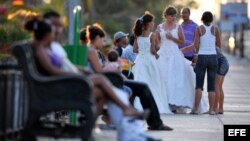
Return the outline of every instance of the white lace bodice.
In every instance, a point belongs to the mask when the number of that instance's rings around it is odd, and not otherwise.
[[[139,36],[137,39],[138,47],[138,53],[139,51],[138,55],[147,55],[151,54],[151,45],[150,38],[152,34],[152,32],[151,32],[148,37],[143,37]]]
[[[160,44],[161,47],[159,51],[160,54],[162,54],[162,53],[166,55],[167,51],[169,53],[173,53],[177,51],[178,49],[179,51],[178,45],[173,41],[166,38],[166,35],[169,31],[174,38],[178,38],[178,29],[179,25],[177,23],[175,27],[176,28],[174,28],[171,30],[165,30],[163,26],[163,24],[160,24],[159,26],[160,30],[161,44],[160,42],[161,46]]]

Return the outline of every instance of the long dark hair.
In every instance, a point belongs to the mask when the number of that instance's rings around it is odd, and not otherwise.
[[[27,30],[34,33],[34,35],[35,39],[40,41],[40,40],[44,39],[44,37],[48,34],[52,32],[52,30],[51,26],[47,23],[43,21],[38,18],[34,18],[26,22],[24,26],[26,30]]]
[[[143,30],[147,30],[146,29],[147,24],[153,21],[154,19],[154,17],[150,12],[146,11],[144,15],[136,20],[136,21],[133,28],[133,32],[136,36],[140,36],[141,35]]]

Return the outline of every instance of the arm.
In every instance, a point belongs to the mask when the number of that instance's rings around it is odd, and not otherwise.
[[[201,35],[199,27],[198,26],[195,32],[195,38],[194,42],[193,47],[195,51],[194,58],[193,56],[192,64],[191,64],[194,68],[196,65],[196,63],[198,59],[198,55],[197,55],[199,50],[200,38]]]
[[[216,27],[213,29],[215,30],[216,44],[217,47],[221,48],[221,37],[219,29]]]
[[[155,33],[156,35],[156,41],[155,39],[156,43],[157,50],[159,50],[161,42],[160,31],[160,26],[157,26],[157,29]]]
[[[186,53],[194,50],[194,44],[191,44],[191,45],[184,47],[180,49],[182,52],[182,53]]]
[[[153,33],[150,38],[151,46],[150,50],[151,48],[151,52],[156,58],[157,60],[159,57],[159,55],[157,53],[156,40],[156,35]]]
[[[135,39],[133,47],[133,51],[134,53],[138,53],[138,48],[137,37],[135,37]]]
[[[198,26],[195,32],[195,36],[194,45],[195,53],[198,53],[199,49],[200,39],[200,35],[201,37],[199,30],[200,26],[199,28]]]
[[[97,51],[91,48],[89,48],[88,59],[90,62],[95,72],[100,73],[98,72],[102,72],[102,67],[99,61],[99,57],[98,56]]]
[[[180,25],[178,28],[178,38],[173,37],[171,33],[167,33],[166,37],[174,42],[179,45],[183,45],[185,42],[185,41],[182,28],[181,27]]]
[[[52,63],[50,59],[50,57],[46,51],[43,47],[37,47],[36,51],[35,52],[37,58],[39,63],[41,66],[48,74],[53,75],[57,75],[68,74],[72,72],[65,71],[59,68],[55,67]]]
[[[87,75],[94,73],[92,72],[86,67],[77,66],[78,70],[83,73]]]

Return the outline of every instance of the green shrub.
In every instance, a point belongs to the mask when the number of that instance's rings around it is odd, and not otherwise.
[[[30,38],[30,34],[26,31],[24,30],[22,25],[21,24],[17,22],[11,21],[12,22],[7,22],[1,25],[0,26],[0,54],[8,54],[10,50],[10,46],[16,42],[28,39]]]
[[[0,42],[6,44],[13,44],[15,42],[27,39],[30,37],[29,33],[23,29],[23,27],[20,23],[16,22],[9,22],[5,23],[1,28],[0,26],[0,32],[1,36],[0,38]]]

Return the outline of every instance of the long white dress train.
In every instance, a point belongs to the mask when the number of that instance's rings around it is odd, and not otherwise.
[[[160,49],[157,53],[161,56],[158,60],[158,64],[160,69],[160,73],[162,81],[167,92],[168,103],[172,105],[186,107],[193,108],[194,104],[195,92],[195,75],[192,65],[191,67],[191,63],[189,60],[185,59],[183,54],[179,49],[177,44],[171,40],[167,39],[166,36],[167,32],[171,33],[173,37],[178,38],[178,29],[179,25],[177,23],[175,28],[169,31],[167,31],[163,28],[163,24],[160,24],[160,32],[161,42]],[[206,103],[204,98],[202,96],[202,98],[200,106],[200,113],[206,112]]]
[[[142,36],[137,37],[138,49],[138,54],[135,61],[135,65],[133,67],[134,80],[144,82],[147,84],[152,92],[154,98],[157,106],[161,114],[167,114],[172,113],[170,110],[167,97],[166,90],[163,86],[163,84],[160,77],[160,71],[158,66],[157,65],[157,60],[154,55],[151,54],[151,49],[150,51],[151,45],[150,38],[152,34],[153,33],[150,33],[149,37],[140,37]],[[139,101],[137,99],[134,103],[135,107],[137,107]]]

